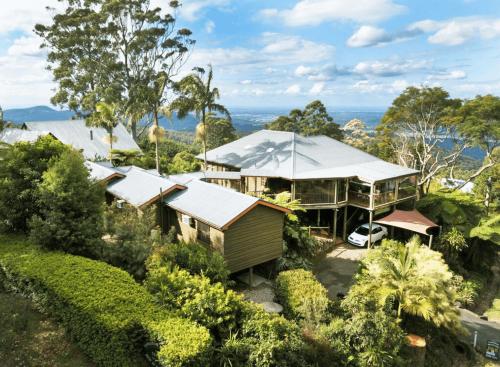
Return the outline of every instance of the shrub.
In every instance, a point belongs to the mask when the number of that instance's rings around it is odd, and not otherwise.
[[[30,221],[30,237],[36,243],[48,249],[58,249],[77,254],[90,254],[99,242],[102,235],[102,219],[104,200],[104,188],[89,180],[89,172],[85,166],[83,157],[80,153],[73,150],[62,152],[60,158],[53,160],[45,173],[37,191],[40,210]]]
[[[43,173],[47,170],[50,161],[58,156],[69,148],[50,136],[39,138],[35,143],[29,143],[23,142],[15,144],[11,147],[2,150],[3,154],[3,158],[0,167],[0,230],[12,232],[25,232],[28,228],[28,221],[33,215],[38,213],[40,209],[37,199],[36,188],[42,178]]]
[[[317,325],[324,318],[328,304],[327,290],[320,284],[311,272],[301,269],[280,272],[276,280],[276,295],[279,302],[284,306],[284,313],[287,317],[299,320],[303,320],[310,324]]]
[[[151,270],[164,266],[177,266],[188,271],[192,275],[203,275],[207,277],[213,282],[220,282],[226,285],[229,278],[230,272],[222,255],[218,252],[210,249],[198,243],[176,243],[156,248],[148,262],[148,269]]]
[[[206,276],[191,275],[185,270],[175,269],[171,270],[166,267],[161,267],[149,273],[145,284],[149,291],[155,296],[157,303],[171,310],[178,310],[181,316],[197,322],[211,330],[218,339],[228,336],[231,330],[235,330],[240,316],[242,297],[230,290],[226,291],[221,283],[212,284]]]
[[[100,366],[135,366],[139,364],[138,342],[143,340],[146,335],[156,338],[160,345],[158,357],[164,366],[191,366],[206,359],[209,352],[211,340],[206,329],[188,321],[174,318],[154,304],[153,297],[124,271],[98,261],[57,252],[44,252],[22,244],[0,246],[0,280],[7,289],[19,292],[30,298],[41,308],[60,320],[83,350]],[[189,330],[189,334],[181,334],[183,330]]]

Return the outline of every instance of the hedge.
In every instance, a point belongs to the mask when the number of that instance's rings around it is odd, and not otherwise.
[[[157,357],[164,366],[189,366],[202,365],[209,357],[211,346],[211,339],[207,329],[191,321],[174,317],[155,305],[153,297],[126,272],[102,262],[58,252],[45,252],[18,241],[14,244],[5,244],[4,238],[0,237],[0,281],[7,290],[18,292],[28,297],[38,306],[62,322],[71,336],[98,366],[136,366],[141,364],[140,349],[147,339],[158,342],[160,346]],[[184,334],[182,330],[190,330]]]
[[[276,281],[276,295],[279,303],[283,304],[284,310],[284,315],[289,318],[300,320],[315,321],[320,321],[327,309],[329,300],[327,295],[327,291],[324,287],[315,277],[312,272],[300,269],[284,271],[278,275]]]

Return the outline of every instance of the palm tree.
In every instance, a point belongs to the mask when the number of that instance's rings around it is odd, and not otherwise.
[[[209,113],[214,112],[224,115],[231,122],[231,117],[229,111],[222,105],[215,102],[221,97],[218,88],[212,88],[213,71],[211,65],[209,65],[206,80],[204,77],[206,71],[202,68],[194,68],[195,73],[189,74],[176,84],[176,90],[181,94],[169,106],[170,111],[177,111],[177,116],[181,119],[186,117],[188,113],[193,112],[200,121],[197,130],[197,135],[202,139],[204,154],[204,169],[206,172],[207,166],[207,117]]]
[[[114,129],[120,122],[120,114],[119,105],[116,103],[109,103],[102,101],[96,104],[96,112],[87,120],[87,124],[90,126],[103,128],[107,131],[110,148],[109,159],[112,160],[113,142],[115,138],[113,135]]]
[[[393,301],[396,307],[398,320],[402,319],[403,313],[420,317],[437,325],[452,328],[459,329],[460,322],[458,316],[458,311],[455,305],[456,293],[451,285],[452,273],[444,261],[440,253],[421,245],[419,237],[415,236],[405,245],[392,241],[385,241],[380,248],[372,250],[363,261],[364,268],[353,291],[373,295],[378,303],[382,306],[389,300]]]

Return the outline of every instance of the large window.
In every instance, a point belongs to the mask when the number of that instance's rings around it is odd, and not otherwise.
[[[395,196],[396,180],[392,180],[388,181],[381,182],[376,184],[374,190],[374,205],[376,206],[384,204],[395,201]]]
[[[197,222],[197,239],[202,242],[210,244],[210,227],[206,224],[202,222],[198,221]]]
[[[355,180],[351,180],[349,183],[349,202],[355,205],[366,207],[370,207],[370,192],[371,188],[370,184]]]
[[[337,182],[337,202],[340,203],[341,203],[347,200],[347,179],[338,179]]]
[[[326,204],[335,203],[335,180],[306,180],[302,181],[295,181],[295,199],[300,200],[302,204]]]
[[[416,195],[416,176],[411,176],[402,179],[399,181],[398,196],[398,200],[402,199]]]

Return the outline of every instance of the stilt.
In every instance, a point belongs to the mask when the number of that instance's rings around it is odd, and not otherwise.
[[[320,214],[321,210],[319,208],[317,211],[317,227],[320,227]]]
[[[391,239],[395,238],[394,237],[394,226],[391,226],[390,231]]]
[[[346,241],[347,239],[347,228],[348,212],[348,208],[346,205],[344,208],[343,229],[343,241]]]
[[[333,219],[333,239],[335,245],[336,243],[337,225],[337,213],[338,209],[334,209],[333,212],[334,212]]]
[[[249,270],[249,279],[250,287],[253,288],[253,267],[250,267]]]
[[[429,249],[431,249],[433,239],[433,235],[431,234],[429,237]]]
[[[372,245],[371,237],[372,233],[372,228],[373,216],[373,212],[371,209],[369,212],[369,226],[368,243],[368,249],[370,249]]]

